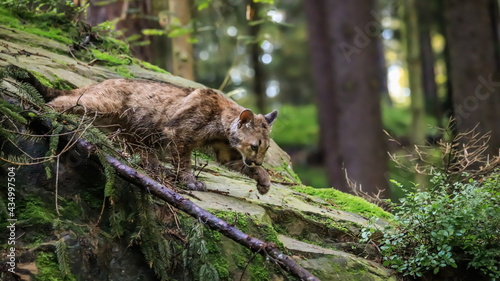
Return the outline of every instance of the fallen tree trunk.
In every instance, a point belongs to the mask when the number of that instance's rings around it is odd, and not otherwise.
[[[110,165],[114,168],[119,176],[141,188],[200,221],[206,225],[211,229],[219,232],[236,242],[248,248],[257,253],[269,258],[285,270],[301,280],[314,281],[319,281],[319,279],[296,263],[288,256],[282,253],[275,244],[263,241],[252,237],[193,203],[193,202],[154,180],[123,163],[112,156],[106,155],[106,159]],[[83,149],[89,156],[97,151],[93,145],[81,139],[80,138],[76,144],[78,148]]]

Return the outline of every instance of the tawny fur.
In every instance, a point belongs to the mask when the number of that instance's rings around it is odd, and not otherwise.
[[[197,89],[180,87],[172,84],[142,80],[112,79],[96,84],[68,91],[56,90],[44,86],[30,73],[28,78],[18,79],[32,84],[48,100],[48,105],[59,111],[70,111],[76,113],[98,114],[101,123],[120,126],[120,130],[131,136],[133,141],[150,146],[157,151],[170,150],[172,164],[178,173],[178,177],[189,188],[195,190],[206,190],[204,182],[197,181],[191,170],[191,152],[195,149],[207,146],[212,148],[219,162],[256,180],[258,191],[262,194],[269,192],[270,180],[267,171],[261,166],[270,143],[269,135],[272,124],[277,116],[277,110],[265,115],[256,115],[251,111],[240,106],[231,100],[211,89]]]

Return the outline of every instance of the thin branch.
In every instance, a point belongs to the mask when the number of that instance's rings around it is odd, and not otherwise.
[[[173,191],[173,186],[168,187],[155,181],[148,176],[140,173],[136,170],[126,165],[110,155],[106,155],[105,158],[108,162],[116,171],[119,176],[128,181],[143,189],[189,215],[208,226],[211,229],[219,232],[236,242],[262,255],[268,255],[277,262],[279,266],[301,280],[319,281],[319,279],[297,264],[288,256],[282,253],[274,243],[266,242],[252,237],[198,206],[188,199]],[[90,154],[95,154],[95,147],[82,139],[79,139],[76,145]]]

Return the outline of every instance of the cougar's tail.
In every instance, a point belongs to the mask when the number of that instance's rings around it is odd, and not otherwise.
[[[66,93],[66,91],[51,88],[44,85],[32,74],[26,70],[17,66],[13,65],[9,65],[6,70],[7,70],[8,75],[18,81],[27,83],[31,85],[42,95],[46,102],[48,102],[57,97]]]

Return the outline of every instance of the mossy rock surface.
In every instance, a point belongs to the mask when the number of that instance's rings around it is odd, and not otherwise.
[[[240,174],[228,170],[208,159],[193,161],[194,165],[200,166],[200,179],[206,182],[210,192],[193,192],[190,200],[222,217],[256,237],[274,242],[306,268],[323,280],[396,280],[392,272],[373,262],[338,248],[339,243],[357,243],[360,228],[366,225],[370,216],[377,216],[382,224],[391,216],[363,200],[334,191],[325,190],[319,191],[302,186],[293,172],[288,155],[273,143],[265,164],[271,172],[274,182],[268,195],[259,195],[254,181]],[[17,246],[20,274],[27,280],[105,280],[160,280],[140,250],[141,242],[137,218],[122,218],[121,238],[111,238],[112,222],[104,217],[113,215],[108,202],[104,204],[104,179],[101,168],[90,160],[75,168],[69,155],[60,164],[58,189],[60,216],[55,211],[55,178],[46,179],[44,165],[28,166],[18,169],[19,184],[18,188],[19,202],[23,202],[18,211],[26,217],[19,225],[19,232],[28,234],[19,238]],[[69,41],[52,39],[31,33],[0,21],[0,69],[10,64],[28,69],[48,85],[61,88],[70,85],[81,87],[107,79],[121,77],[162,81],[190,87],[203,87],[203,85],[174,76],[139,61],[120,57],[113,63],[93,63],[74,59],[69,52]],[[270,262],[217,233],[206,230],[205,235],[209,254],[221,280],[250,280],[292,280]],[[164,220],[156,223],[165,228],[163,239],[182,239],[175,229],[182,229],[183,221],[175,219],[171,209],[164,203],[150,199],[153,213]],[[133,185],[118,180],[114,186],[119,192],[122,200],[111,203],[133,213],[141,197]],[[55,269],[61,262],[60,257],[55,255],[58,241],[63,241],[67,248],[69,273],[62,274]],[[182,255],[171,257],[178,260],[169,273],[171,280],[197,280],[197,277],[186,277],[183,272]],[[48,147],[47,140],[41,139],[37,142],[27,142],[21,147],[28,152],[43,156]],[[182,254],[182,249],[172,247],[172,251]],[[3,168],[9,163],[2,163]]]

